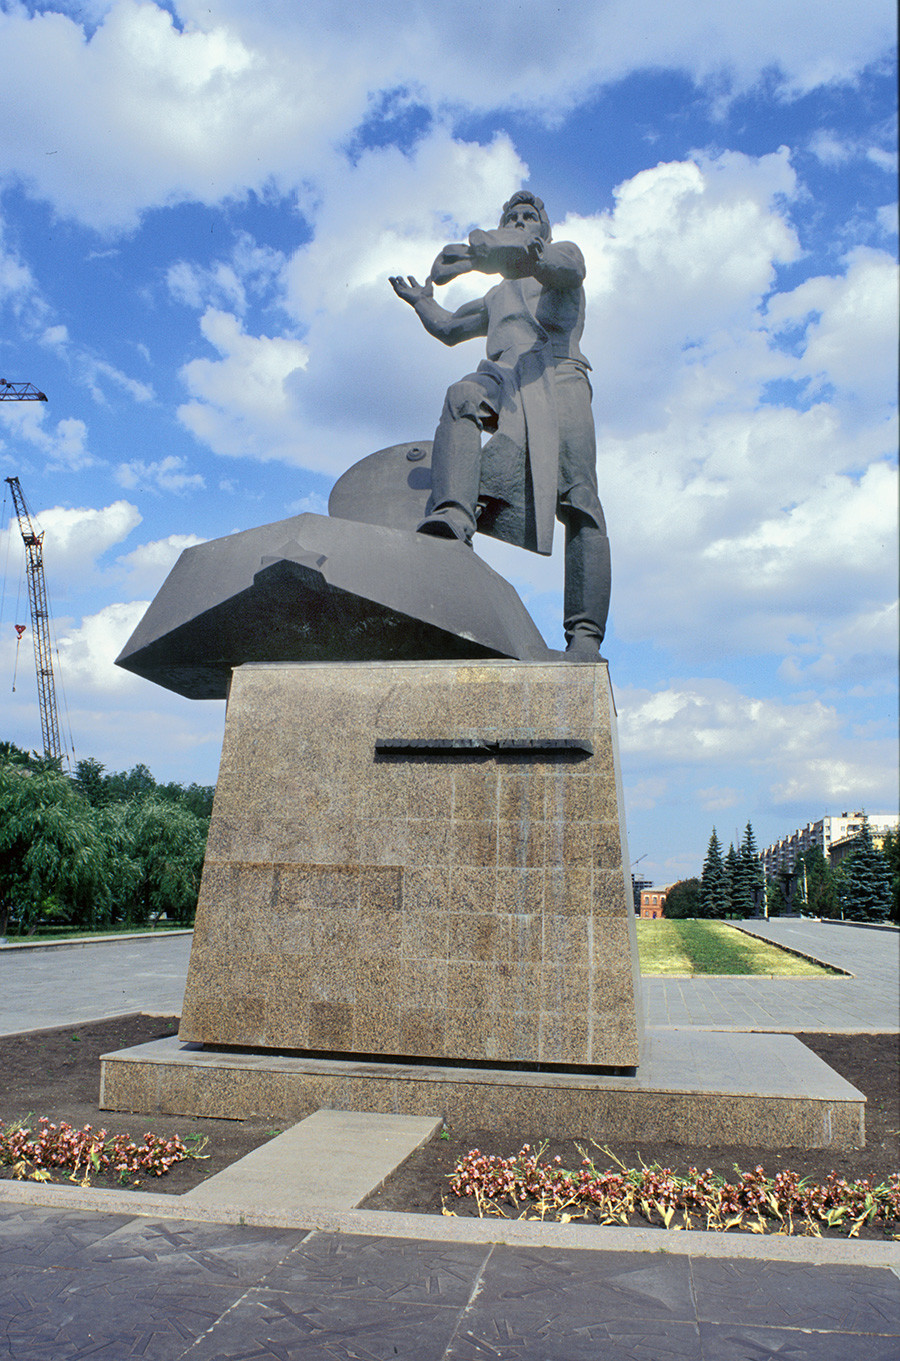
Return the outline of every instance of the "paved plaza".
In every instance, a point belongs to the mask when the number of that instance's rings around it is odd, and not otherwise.
[[[382,1212],[294,1212],[273,1202],[264,1224],[234,1222],[226,1206],[71,1187],[0,1182],[0,1356],[20,1361],[230,1361],[393,1361],[765,1361],[895,1361],[900,1352],[900,1246],[885,1242],[688,1234],[389,1214]],[[645,979],[648,1018],[653,1025],[720,1029],[898,1031],[898,934],[864,927],[785,920],[742,924],[748,929],[847,971],[848,978],[782,979]],[[188,935],[0,952],[0,1033],[8,1034],[134,1012],[180,1013],[190,945]]]
[[[103,942],[63,943],[37,947],[16,945],[0,949],[0,1036],[144,1012],[153,1015],[180,1015],[191,947],[192,931],[148,936],[118,937]]]
[[[652,977],[643,979],[644,1006],[648,1025],[747,1031],[897,1032],[900,1022],[900,932],[891,929],[793,919],[740,922],[742,928],[846,971],[847,977],[802,978],[728,977]],[[113,939],[109,942],[0,949],[0,1035],[78,1023],[142,1011],[159,1015],[180,1015],[191,945],[191,933]]]
[[[900,1023],[900,933],[894,928],[790,918],[737,922],[741,929],[846,972],[846,976],[766,978],[761,976],[713,977],[654,977],[643,980],[646,1019],[650,1026],[700,1027],[717,1030],[847,1033],[897,1033]]]
[[[0,1205],[0,1261],[5,1299],[0,1354],[21,1361],[123,1361],[134,1356],[146,1361],[251,1361],[390,1361],[724,1361],[777,1357],[801,1361],[895,1361],[900,1347],[900,1287],[892,1269],[797,1262],[717,1258],[636,1251],[593,1251],[466,1242],[389,1239],[359,1235],[18,1208]]]

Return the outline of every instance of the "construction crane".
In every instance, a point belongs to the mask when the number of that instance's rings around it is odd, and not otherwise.
[[[34,643],[35,663],[44,752],[47,758],[60,759],[65,754],[60,738],[49,628],[49,616],[42,556],[43,532],[36,533],[17,477],[6,478],[9,485],[26,551],[26,568]],[[16,382],[0,378],[0,401],[47,401],[47,396],[30,382]]]
[[[9,485],[26,552],[26,570],[34,643],[34,651],[44,754],[47,758],[62,759],[65,753],[60,738],[49,626],[49,615],[42,552],[44,534],[35,530],[17,477],[7,477],[6,481]]]
[[[19,401],[24,400],[48,401],[46,395],[31,384],[26,382],[13,382],[0,378],[0,401],[9,400]]]

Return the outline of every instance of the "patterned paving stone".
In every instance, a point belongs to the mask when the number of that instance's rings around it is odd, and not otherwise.
[[[700,1323],[701,1361],[897,1361],[898,1352],[896,1339],[867,1337],[861,1334],[845,1334],[830,1332],[805,1333],[797,1330],[739,1327],[728,1325]]]
[[[343,1300],[359,1298],[398,1303],[461,1306],[467,1302],[490,1249],[483,1246],[328,1234],[313,1234],[308,1241],[292,1249],[281,1264],[261,1279],[267,1289],[294,1293],[299,1291],[319,1299],[326,1293],[332,1298]]]
[[[375,1302],[367,1299],[345,1300],[280,1294],[266,1290],[255,1290],[239,1301],[208,1337],[204,1337],[190,1352],[189,1361],[399,1361],[442,1361],[459,1317],[459,1308]]]
[[[566,1314],[542,1315],[539,1310],[499,1309],[486,1317],[477,1310],[452,1342],[445,1361],[704,1361],[698,1329],[695,1323],[628,1322],[608,1323],[599,1319],[575,1321]]]
[[[690,1284],[690,1265],[686,1259],[662,1258],[636,1253],[621,1254],[527,1251],[496,1247],[485,1267],[479,1289],[449,1350],[447,1361],[498,1361],[517,1358],[547,1361],[661,1361],[700,1361],[700,1345]]]
[[[638,1253],[605,1253],[497,1248],[486,1265],[478,1297],[479,1308],[507,1307],[515,1303],[553,1307],[557,1313],[590,1320],[600,1319],[604,1321],[665,1320],[695,1321],[688,1259]]]
[[[746,1260],[737,1261],[700,1259],[693,1262],[693,1278],[699,1319],[721,1323],[784,1326],[834,1332],[894,1336],[896,1357],[900,1357],[900,1282],[889,1269],[832,1267],[823,1265]]]
[[[51,1210],[22,1206],[0,1207],[0,1271],[4,1276],[15,1265],[39,1265],[49,1267],[62,1265],[79,1255],[86,1248],[131,1222],[131,1217]]]
[[[0,1355],[18,1361],[129,1361],[132,1357],[147,1361],[177,1361],[199,1336],[211,1329],[234,1301],[236,1290],[206,1286],[201,1292],[187,1285],[159,1286],[149,1274],[143,1282],[133,1278],[125,1282],[105,1280],[102,1273],[66,1269],[48,1270],[21,1269],[4,1294]]]
[[[900,1356],[900,1279],[888,1269],[628,1252],[577,1251],[390,1239],[165,1220],[144,1220],[25,1208],[0,1213],[0,1357],[7,1361],[380,1361],[728,1361],[894,1361]]]
[[[156,1281],[172,1280],[198,1285],[256,1284],[265,1273],[278,1265],[289,1251],[308,1236],[305,1231],[273,1229],[182,1221],[132,1219],[116,1231],[84,1249],[81,1255],[82,1266],[92,1267],[114,1279],[124,1280],[151,1274]]]

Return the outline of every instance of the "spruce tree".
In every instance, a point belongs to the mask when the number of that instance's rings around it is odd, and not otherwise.
[[[894,831],[887,834],[884,841],[882,851],[892,876],[891,901],[891,920],[900,924],[900,831]]]
[[[802,881],[805,881],[805,891],[807,910],[811,915],[821,918],[836,918],[841,914],[835,881],[835,876],[819,846],[813,846],[800,857],[797,869]]]
[[[742,867],[739,855],[731,842],[724,863],[725,868],[726,916],[734,916],[743,915],[740,911],[738,905],[742,897]]]
[[[842,865],[839,877],[839,893],[845,919],[855,921],[886,921],[890,915],[892,876],[887,859],[873,844],[867,818],[857,839],[858,849],[853,851]]]
[[[748,820],[740,849],[742,875],[741,898],[738,908],[739,915],[749,917],[753,915],[758,900],[760,908],[764,900],[765,890],[765,877],[762,864],[757,855],[757,847],[751,823]]]
[[[719,918],[724,916],[727,910],[726,876],[720,845],[715,828],[713,828],[701,877],[700,916],[707,918]]]

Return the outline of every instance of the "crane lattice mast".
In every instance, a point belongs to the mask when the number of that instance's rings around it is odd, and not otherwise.
[[[0,378],[0,401],[7,400],[25,400],[48,401],[46,395],[31,384],[26,382],[13,382]]]
[[[26,570],[34,643],[34,652],[44,753],[46,758],[62,759],[64,752],[60,738],[53,669],[47,597],[42,554],[44,533],[35,531],[17,476],[4,479],[9,484],[26,552]],[[47,400],[41,395],[38,400]]]

